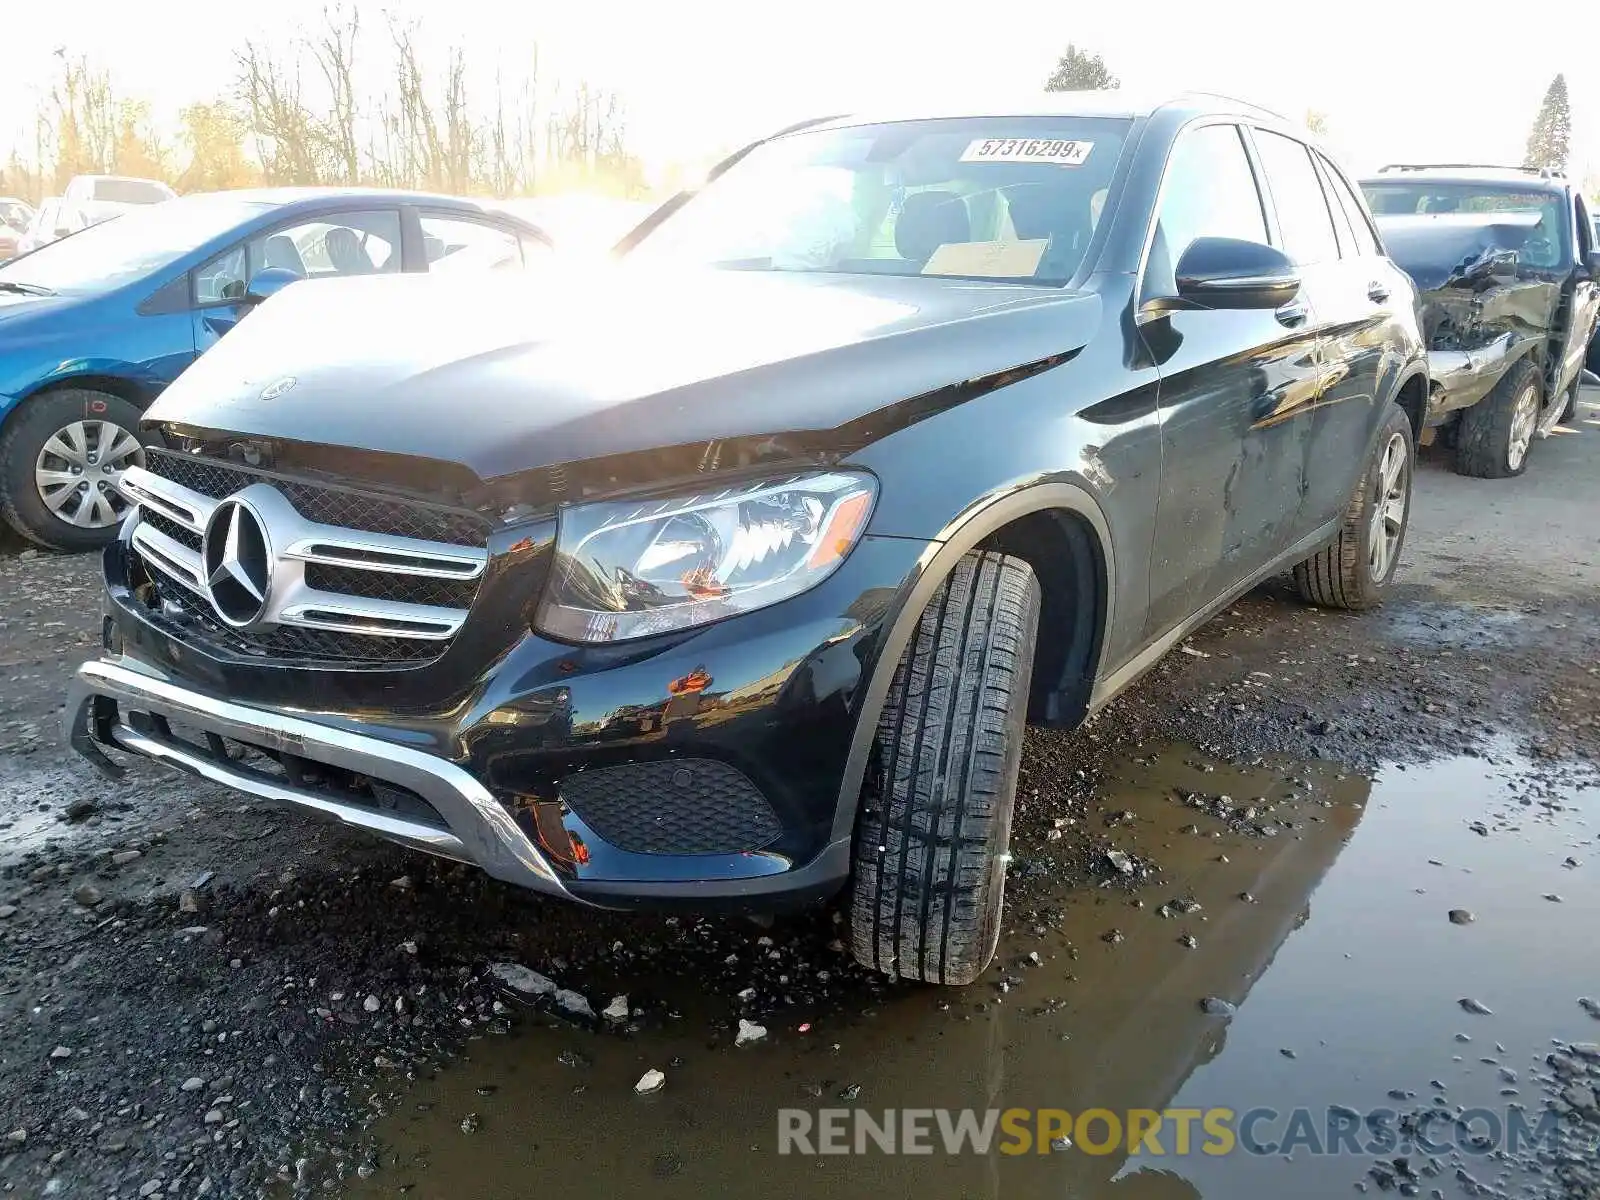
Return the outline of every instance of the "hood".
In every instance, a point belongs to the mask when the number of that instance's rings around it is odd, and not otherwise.
[[[27,295],[0,290],[0,328],[4,328],[6,336],[14,336],[21,333],[24,321],[32,325],[38,319],[81,302],[85,297],[64,295]]]
[[[1471,287],[1480,280],[1515,274],[1515,256],[1539,222],[1536,213],[1491,212],[1475,213],[1376,215],[1389,257],[1405,270],[1423,293],[1458,284]]]
[[[460,464],[484,481],[538,467],[626,452],[766,433],[828,430],[912,396],[1081,348],[1101,320],[1098,296],[1052,288],[935,278],[713,271],[660,273],[622,266],[530,275],[394,276],[295,283],[260,306],[173,384],[148,413],[155,422],[423,457]]]

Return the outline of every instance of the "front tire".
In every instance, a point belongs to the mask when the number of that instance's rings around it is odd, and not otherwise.
[[[857,824],[851,910],[852,948],[857,961],[893,977],[956,985],[973,982],[993,959],[998,942],[1012,811],[1025,727],[1040,602],[1039,584],[1027,562],[994,551],[966,554],[929,602],[897,668],[879,725],[881,795],[864,796]]]
[[[1340,531],[1331,543],[1296,566],[1293,574],[1302,598],[1315,605],[1358,611],[1377,607],[1397,568],[1409,521],[1414,456],[1413,435],[1408,416],[1392,404],[1367,467],[1348,507]]]
[[[142,411],[125,399],[102,392],[84,389],[61,389],[33,397],[8,421],[0,446],[0,513],[23,537],[49,550],[82,551],[95,549],[111,541],[130,504],[115,487],[125,467],[144,464],[144,446],[137,432]]]
[[[1537,369],[1525,358],[1512,367],[1482,400],[1462,412],[1457,433],[1455,467],[1457,473],[1478,478],[1507,478],[1523,474],[1540,415],[1540,381]]]

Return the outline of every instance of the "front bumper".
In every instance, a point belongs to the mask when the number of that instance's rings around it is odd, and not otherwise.
[[[767,910],[811,902],[835,892],[849,876],[850,860],[846,757],[887,622],[927,543],[868,537],[831,580],[799,598],[677,637],[620,648],[568,646],[526,632],[474,673],[459,660],[483,648],[467,638],[434,666],[389,671],[304,671],[208,658],[136,598],[125,581],[123,547],[108,549],[107,656],[80,668],[70,691],[65,720],[71,745],[104,769],[118,771],[107,750],[138,754],[253,796],[326,817],[433,854],[478,865],[492,876],[519,886],[604,907],[695,907]],[[671,844],[672,822],[706,811],[718,825],[701,845]],[[754,810],[766,824],[751,841],[738,840]],[[613,804],[610,788],[632,792]]]
[[[266,800],[297,806],[443,857],[476,863],[494,877],[537,890],[566,893],[552,866],[495,798],[472,776],[455,765],[424,752],[284,714],[247,707],[190,690],[126,659],[93,661],[80,666],[69,689],[66,720],[69,743],[110,775],[122,773],[101,747],[117,747]],[[387,812],[380,805],[364,806],[329,789],[319,789],[294,780],[240,762],[212,737],[272,751],[379,780],[417,795],[438,814],[439,821]],[[208,743],[203,747],[174,732],[172,722],[199,731]]]

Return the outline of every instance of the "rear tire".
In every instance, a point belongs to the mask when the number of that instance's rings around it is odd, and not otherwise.
[[[1540,414],[1540,383],[1538,371],[1526,358],[1514,365],[1484,398],[1462,412],[1457,433],[1455,469],[1460,474],[1481,478],[1506,478],[1523,474]]]
[[[1558,421],[1559,424],[1569,424],[1576,419],[1582,382],[1581,371],[1579,377],[1573,381],[1568,392],[1565,405]]]
[[[125,399],[95,390],[66,388],[34,396],[9,418],[0,441],[0,515],[26,539],[44,548],[68,551],[93,550],[112,541],[129,506],[114,485],[127,465],[142,465],[144,437],[138,432],[141,410]]]
[[[1367,466],[1348,508],[1340,530],[1332,542],[1296,566],[1293,573],[1299,592],[1307,602],[1320,606],[1359,611],[1377,607],[1398,565],[1408,525],[1415,453],[1409,417],[1397,406],[1392,405]]]
[[[1025,727],[1040,602],[1039,585],[1026,561],[994,552],[966,554],[929,602],[897,667],[879,724],[881,794],[864,796],[856,830],[851,911],[852,948],[857,961],[893,977],[957,985],[973,982],[992,961],[998,942],[1012,811]]]

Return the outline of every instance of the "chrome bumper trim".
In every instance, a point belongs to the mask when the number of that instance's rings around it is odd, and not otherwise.
[[[311,811],[436,855],[474,863],[494,877],[533,890],[570,895],[559,876],[512,817],[477,779],[456,764],[416,749],[324,725],[313,720],[233,703],[183,687],[150,670],[105,659],[82,664],[70,686],[64,721],[70,744],[93,761],[107,737],[118,747],[260,798]],[[160,715],[231,740],[290,753],[301,758],[353,771],[415,792],[429,802],[445,821],[449,831],[303,790],[252,771],[223,764],[184,743],[167,741],[136,729],[121,718],[125,710]],[[97,737],[87,710],[97,695],[118,705],[117,721]]]

